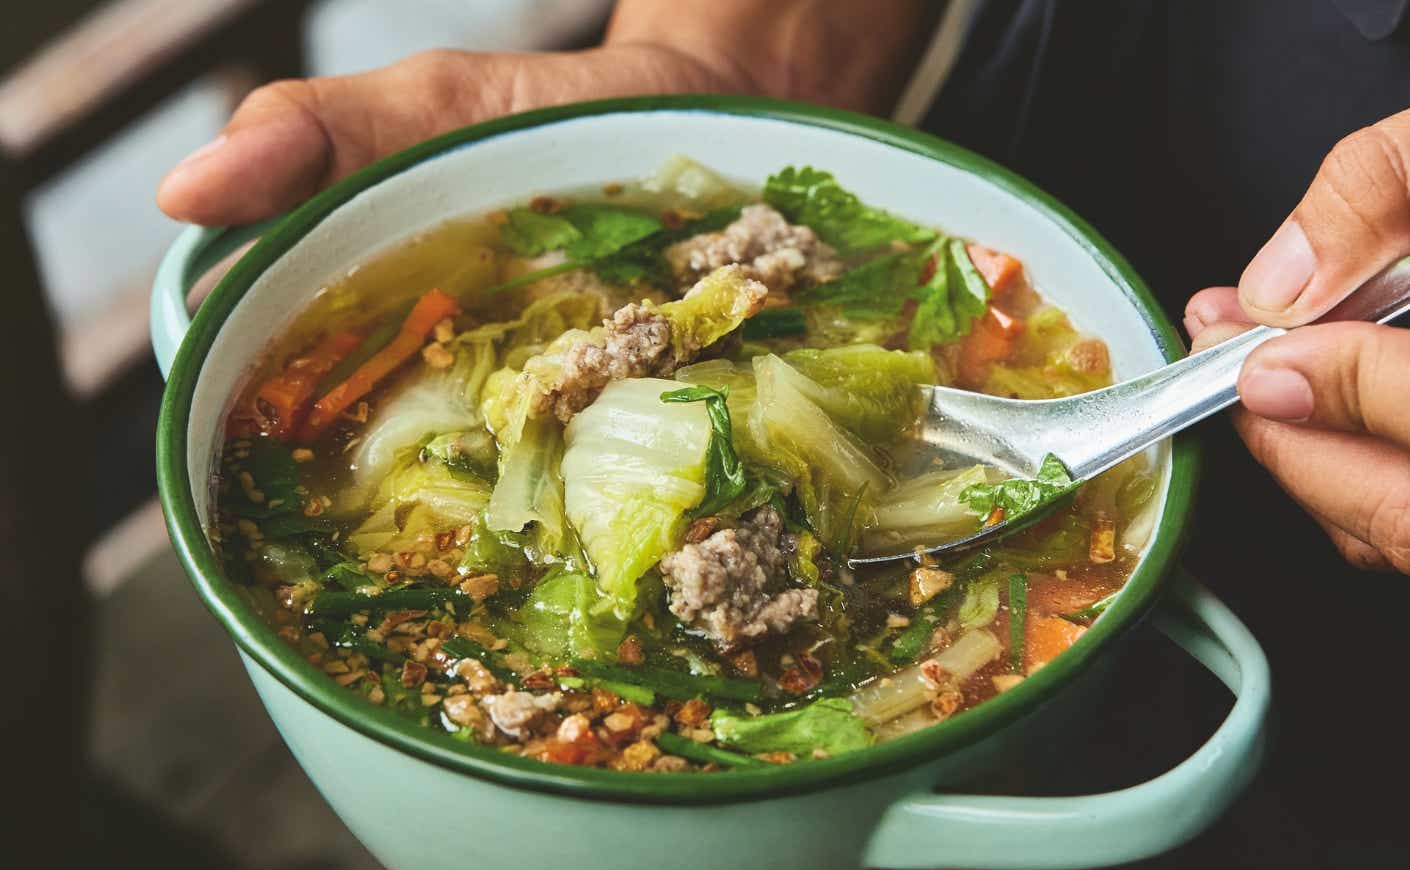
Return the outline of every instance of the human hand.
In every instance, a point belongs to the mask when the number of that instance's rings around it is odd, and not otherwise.
[[[504,114],[575,101],[633,95],[691,92],[757,94],[822,103],[861,111],[886,112],[927,42],[938,7],[923,0],[875,0],[867,4],[822,4],[798,0],[619,0],[603,46],[586,51],[529,54],[483,53],[441,50],[419,54],[386,68],[358,75],[277,82],[255,90],[246,98],[220,136],[173,169],[158,188],[158,206],[176,220],[207,225],[248,223],[278,214],[332,182],[380,158],[438,134]]]
[[[498,116],[571,101],[644,93],[743,90],[745,84],[686,55],[643,45],[627,45],[574,53],[505,54],[436,50],[415,55],[388,67],[356,75],[281,81],[258,88],[245,98],[219,137],[177,165],[160,184],[157,200],[162,210],[179,221],[208,225],[249,223],[281,213],[327,185],[377,160],[437,134]]]
[[[1210,287],[1190,298],[1184,321],[1198,351],[1259,323],[1299,329],[1261,345],[1246,361],[1238,385],[1242,406],[1233,411],[1234,426],[1254,456],[1322,527],[1345,558],[1357,567],[1410,573],[1410,330],[1362,323],[1309,324],[1366,281],[1410,251],[1410,112],[1404,112],[1350,135],[1331,151],[1299,205],[1244,271],[1237,287]]]

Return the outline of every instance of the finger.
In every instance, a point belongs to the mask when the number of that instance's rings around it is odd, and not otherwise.
[[[1345,431],[1365,431],[1410,449],[1410,391],[1407,387],[1406,372],[1410,372],[1410,330],[1362,323],[1334,323],[1298,328],[1257,348],[1245,363],[1238,384],[1245,409],[1269,419],[1299,422]]]
[[[1336,303],[1410,249],[1410,114],[1407,110],[1354,133],[1339,142],[1327,156],[1299,205],[1248,265],[1239,282],[1240,299],[1250,315],[1261,323],[1285,327],[1310,322],[1331,309]]]
[[[1269,420],[1238,408],[1231,414],[1235,427],[1256,460],[1270,471],[1290,496],[1316,517],[1327,520],[1351,537],[1368,545],[1398,571],[1410,573],[1410,454],[1388,442],[1369,435],[1329,431]]]
[[[1193,295],[1187,303],[1184,314],[1184,324],[1189,335],[1193,339],[1208,326],[1218,323],[1242,323],[1251,321],[1239,302],[1237,288],[1221,286],[1206,288]]]
[[[371,161],[440,132],[477,120],[505,107],[511,83],[503,64],[485,64],[483,56],[441,50],[418,55],[392,66],[363,74],[319,79],[282,81],[257,89],[245,99],[217,140],[189,157],[165,178],[158,191],[158,205],[173,218],[196,223],[245,223],[285,210],[326,184]]]
[[[1243,333],[1254,327],[1252,323],[1215,323],[1203,328],[1192,334],[1192,341],[1191,352],[1195,353],[1207,349]]]
[[[1320,512],[1304,501],[1289,493],[1289,497],[1318,524],[1343,559],[1356,568],[1369,571],[1387,572],[1395,570],[1386,557],[1373,547],[1350,533],[1333,520]],[[1240,410],[1236,413],[1247,413]]]

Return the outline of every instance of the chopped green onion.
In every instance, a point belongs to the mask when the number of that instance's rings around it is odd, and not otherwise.
[[[323,591],[314,596],[307,608],[308,615],[316,617],[344,617],[360,611],[417,610],[438,607],[454,601],[463,600],[469,604],[472,599],[456,590],[443,588],[407,588],[387,591],[377,595],[368,595],[345,591]]]
[[[667,698],[683,700],[704,696],[742,701],[758,701],[761,696],[761,685],[755,681],[731,678],[690,674],[642,665],[629,667],[616,666],[585,659],[575,659],[571,666],[581,674],[596,681],[608,681],[640,686]]]
[[[757,340],[798,335],[806,333],[806,318],[802,309],[793,307],[767,308],[744,322],[742,330],[744,340]]]
[[[723,766],[743,768],[756,768],[768,766],[768,763],[745,755],[720,749],[671,732],[664,732],[656,738],[657,744],[668,753],[701,763],[715,763]]]

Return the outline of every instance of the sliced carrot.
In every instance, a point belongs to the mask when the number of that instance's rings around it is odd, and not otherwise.
[[[958,369],[961,387],[976,388],[982,384],[992,363],[1007,360],[1012,356],[1018,339],[1023,334],[1024,322],[1007,314],[991,303],[983,316],[977,320],[960,346]]]
[[[307,410],[320,380],[357,348],[363,339],[362,333],[346,331],[326,337],[306,353],[290,361],[281,372],[265,381],[254,394],[252,419],[259,430],[283,441],[298,428]]]
[[[322,436],[344,411],[373,389],[375,385],[418,353],[438,322],[459,313],[459,306],[453,298],[438,289],[432,289],[421,297],[406,318],[395,338],[361,365],[344,381],[333,388],[315,403],[298,433],[298,440],[303,443],[312,443]]]
[[[974,244],[966,244],[966,250],[972,262],[990,288],[992,295],[996,298],[1002,297],[1009,286],[1021,273],[1022,263],[1014,257]]]
[[[1024,670],[1030,671],[1047,663],[1068,649],[1085,632],[1085,628],[1060,617],[1052,616],[1038,616],[1030,613],[1025,623],[1024,648]]]

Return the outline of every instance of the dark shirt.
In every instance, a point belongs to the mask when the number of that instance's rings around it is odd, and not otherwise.
[[[1410,106],[1410,41],[1405,0],[989,0],[925,127],[1014,168],[1073,207],[1131,259],[1177,324],[1187,296],[1205,286],[1236,283],[1244,265],[1296,204],[1327,151],[1344,135]],[[1222,419],[1198,428],[1206,449],[1201,495],[1184,561],[1247,621],[1269,654],[1275,680],[1279,735],[1269,765],[1247,798],[1205,839],[1165,863],[1173,867],[1214,860],[1215,866],[1348,867],[1406,866],[1410,842],[1397,789],[1410,762],[1397,677],[1405,658],[1410,579],[1361,573],[1346,568],[1320,532],[1249,457]],[[1181,711],[1186,726],[1207,736],[1221,710],[1212,719],[1197,710]],[[1151,673],[1150,695],[1172,690],[1167,675]],[[1218,704],[1217,693],[1195,691],[1199,704]],[[1175,665],[1156,656],[1142,665],[1167,670]]]

